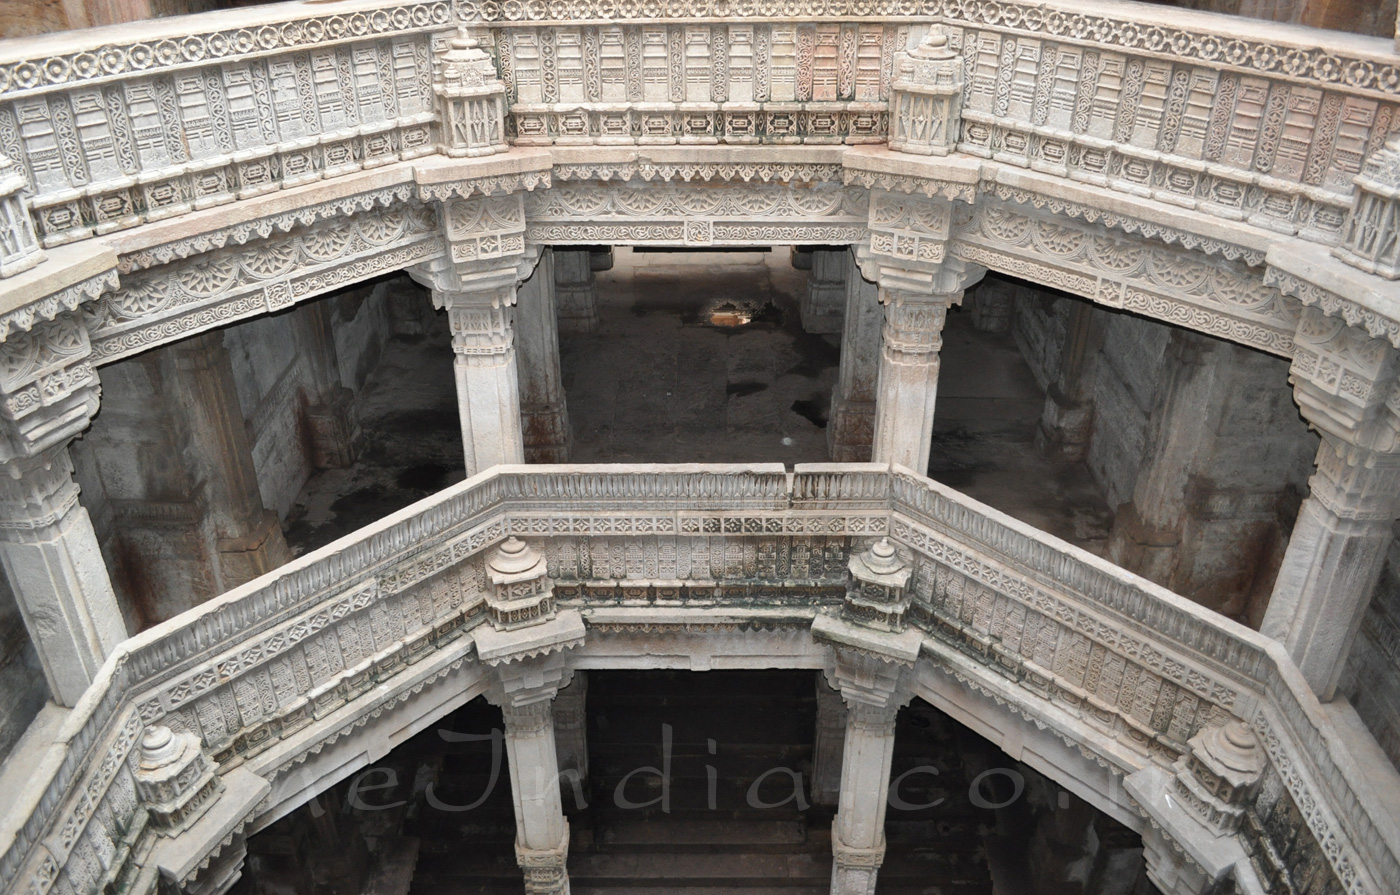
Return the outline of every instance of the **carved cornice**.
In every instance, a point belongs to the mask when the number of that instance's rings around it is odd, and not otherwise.
[[[831,183],[841,182],[843,168],[840,163],[762,162],[656,162],[643,160],[639,161],[555,164],[553,177],[561,182],[580,181],[623,181],[638,179],[648,182],[698,181],[705,182],[720,181],[768,183],[772,182]]]

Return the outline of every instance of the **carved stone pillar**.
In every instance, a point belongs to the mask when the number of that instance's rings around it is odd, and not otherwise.
[[[531,463],[567,463],[569,458],[571,435],[562,383],[555,302],[555,264],[553,250],[544,248],[534,273],[518,288],[515,320],[519,341],[516,355],[520,393],[524,459]]]
[[[1400,373],[1400,356],[1390,343],[1305,306],[1295,337],[1295,353],[1290,372],[1296,399],[1304,417],[1322,433],[1316,468],[1289,541],[1260,631],[1284,644],[1321,701],[1330,700],[1383,566],[1393,520],[1400,514],[1400,421],[1392,407]]]
[[[820,673],[816,678],[817,719],[813,765],[811,799],[814,804],[832,806],[838,806],[848,712],[839,692],[828,685]]]
[[[0,557],[41,663],[53,698],[61,705],[73,707],[91,682],[106,656],[126,638],[127,632],[88,513],[78,502],[79,490],[72,476],[73,470],[66,443],[48,448],[33,456],[5,463],[0,473]]]
[[[597,301],[595,283],[594,252],[580,248],[557,248],[552,251],[558,331],[564,333],[593,333],[598,327]]]
[[[498,464],[524,462],[524,451],[514,329],[515,273],[513,268],[497,279],[472,282],[473,291],[433,291],[434,304],[448,312],[454,352],[454,365],[466,471],[468,477]]]
[[[843,246],[838,248],[816,247],[810,252],[811,264],[806,291],[800,303],[800,319],[804,331],[811,333],[833,333],[842,331],[842,320],[847,299],[847,279],[856,275],[849,250]]]
[[[87,426],[98,405],[98,379],[91,363],[87,331],[76,313],[62,312],[50,319],[39,318],[29,330],[11,329],[0,347],[0,559],[41,662],[52,697],[61,705],[73,707],[91,682],[106,656],[125,639],[127,633],[89,516],[81,505],[68,450],[69,441]],[[70,288],[71,303],[57,301],[58,308],[75,305],[82,291],[94,296],[116,279],[105,274]],[[15,299],[12,308],[46,297],[22,282],[12,295],[0,288],[0,298]]]
[[[1317,469],[1309,481],[1310,495],[1302,502],[1260,631],[1284,644],[1320,699],[1327,701],[1333,697],[1341,671],[1383,567],[1388,546],[1393,538],[1392,523],[1400,512],[1400,455],[1368,453],[1325,434],[1317,456]]]
[[[849,269],[844,283],[846,308],[844,312],[838,381],[834,390],[827,434],[829,455],[834,462],[866,462],[870,460],[874,433],[876,392],[880,363],[880,342],[884,316],[876,285],[863,279],[848,251],[846,256]]]
[[[206,521],[217,558],[217,591],[227,591],[279,566],[292,558],[275,512],[264,507],[243,415],[234,383],[231,361],[220,331],[211,331],[177,343],[169,349],[176,378],[174,391],[188,421],[191,455],[203,492]]]
[[[949,307],[960,303],[967,280],[960,263],[947,261],[931,279],[927,277],[907,277],[881,270],[880,295],[885,311],[878,379],[873,449],[874,462],[900,464],[921,475],[927,472],[938,380],[941,334]]]
[[[331,301],[321,300],[303,304],[294,312],[299,325],[299,342],[311,380],[305,411],[312,465],[318,469],[346,468],[355,462],[362,434],[357,417],[353,391],[341,384],[332,320],[334,309]]]
[[[884,828],[897,712],[910,698],[904,684],[905,667],[862,650],[836,649],[834,662],[827,672],[828,680],[839,690],[849,709],[843,747],[838,810],[832,828],[833,868],[831,895],[875,895],[877,874],[886,850]]]
[[[587,725],[587,696],[588,680],[586,672],[576,671],[569,685],[561,690],[556,698],[553,711],[558,764],[562,774],[572,773],[576,776],[580,789],[584,789],[588,774]]]
[[[571,680],[564,652],[583,642],[585,631],[577,610],[557,612],[543,554],[511,537],[490,556],[487,572],[493,586],[487,600],[490,624],[473,631],[479,657],[496,669],[497,681],[487,698],[502,708],[517,829],[515,851],[525,877],[527,895],[566,895],[570,891],[566,867],[570,828],[563,814],[560,787],[560,765],[551,702]]]
[[[1060,365],[1047,390],[1046,399],[1036,434],[1036,446],[1043,451],[1074,461],[1083,460],[1088,451],[1093,421],[1093,393],[1098,353],[1103,343],[1106,315],[1088,301],[1077,301],[1073,303]]]

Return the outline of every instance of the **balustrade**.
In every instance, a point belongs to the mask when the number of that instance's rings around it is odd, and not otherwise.
[[[1260,795],[1310,806],[1301,824],[1287,830],[1242,824],[1239,836],[1288,836],[1298,861],[1331,869],[1347,893],[1389,892],[1400,878],[1396,830],[1382,803],[1390,782],[1363,773],[1281,646],[919,476],[877,465],[755,466],[705,468],[496,467],[131,639],[110,657],[52,745],[49,760],[13,802],[2,828],[0,878],[7,891],[92,893],[140,850],[121,839],[142,803],[129,760],[146,729],[157,725],[194,735],[229,787],[192,831],[221,818],[219,803],[249,789],[244,774],[267,774],[274,786],[298,766],[298,757],[415,693],[431,691],[446,670],[525,655],[587,653],[589,636],[577,613],[617,612],[656,633],[743,618],[812,632],[858,666],[872,649],[919,669],[928,661],[1052,726],[1117,775],[1171,774],[1200,732],[1234,719],[1253,728],[1265,756]],[[864,590],[843,622],[851,558],[882,536],[901,552],[901,633],[864,627]],[[534,546],[549,589],[542,621],[515,628],[492,621],[500,607],[522,601],[512,578],[536,573],[486,559],[504,541],[512,557],[511,536]],[[873,873],[875,840],[842,827],[853,886]],[[890,545],[878,545],[859,569],[882,568]],[[847,762],[869,752],[846,743]],[[531,838],[529,848],[557,848]]]

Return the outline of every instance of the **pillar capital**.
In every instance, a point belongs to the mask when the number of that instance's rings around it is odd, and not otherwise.
[[[0,462],[39,455],[55,445],[64,445],[86,427],[99,407],[100,385],[92,362],[88,333],[76,310],[35,323],[31,329],[11,332],[0,345]]]
[[[1400,513],[1400,453],[1383,453],[1363,448],[1323,431],[1316,459],[1316,471],[1309,480],[1310,496],[1340,520],[1383,523],[1388,526]]]
[[[837,646],[831,649],[825,671],[828,684],[840,693],[850,712],[853,723],[874,724],[893,723],[894,716],[912,697],[909,676],[913,661],[903,662],[867,650],[841,646]]]

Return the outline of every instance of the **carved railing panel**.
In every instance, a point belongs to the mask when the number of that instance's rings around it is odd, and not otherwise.
[[[1055,732],[1118,774],[1171,765],[1198,731],[1234,717],[1252,723],[1270,760],[1259,810],[1249,831],[1262,877],[1277,876],[1294,858],[1334,874],[1346,893],[1376,892],[1397,879],[1396,838],[1301,677],[1277,645],[1144,581],[919,476],[874,465],[800,467],[791,475],[778,466],[671,468],[497,467],[132,639],[110,659],[1,833],[0,882],[9,893],[93,895],[109,881],[131,886],[132,856],[143,849],[146,811],[133,791],[131,753],[146,724],[196,733],[223,774],[275,747],[279,774],[304,750],[341,735],[359,713],[382,711],[382,694],[443,661],[469,662],[470,631],[485,618],[484,551],[511,535],[542,545],[558,599],[578,608],[663,612],[670,621],[739,609],[789,625],[836,612],[845,590],[849,557],[877,537],[890,536],[913,558],[911,624],[925,632],[924,656],[1021,712],[1057,719]]]
[[[267,10],[252,24],[245,15],[234,24],[217,15],[147,24],[140,37],[108,42],[103,32],[75,32],[47,57],[0,61],[0,153],[22,164],[32,191],[31,208],[41,240],[52,246],[307,182],[434,152],[433,37],[451,26],[451,6],[441,0],[411,1],[387,8]],[[212,30],[188,32],[203,23]],[[27,47],[16,40],[11,53]]]

